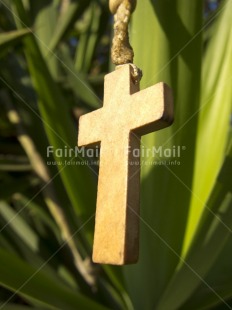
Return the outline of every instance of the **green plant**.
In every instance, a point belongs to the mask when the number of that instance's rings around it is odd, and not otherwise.
[[[107,1],[10,0],[2,0],[0,4],[0,62],[1,66],[0,89],[1,106],[0,125],[1,132],[0,143],[1,152],[0,163],[1,192],[0,209],[0,282],[2,287],[0,309],[105,309],[232,309],[232,290],[231,265],[232,241],[231,237],[232,221],[232,149],[230,120],[232,96],[231,84],[232,52],[232,0],[222,1],[216,11],[203,19],[203,1],[170,0],[158,1],[138,1],[138,6],[132,21],[131,33],[132,45],[135,51],[135,62],[144,72],[142,88],[163,80],[173,88],[175,102],[175,122],[172,127],[143,138],[141,145],[145,148],[154,146],[166,148],[181,147],[180,165],[142,165],[141,232],[141,252],[138,264],[124,267],[98,266],[91,264],[90,257],[92,243],[97,182],[97,166],[71,165],[73,159],[56,153],[54,159],[47,155],[47,146],[69,151],[75,147],[78,117],[84,113],[100,107],[103,90],[103,75],[109,71],[109,52],[111,23]],[[48,164],[56,160],[59,165]]]

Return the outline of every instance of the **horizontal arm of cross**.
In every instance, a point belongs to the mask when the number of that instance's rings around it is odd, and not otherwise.
[[[101,130],[99,130],[101,125],[102,125],[102,122],[99,122],[99,121],[104,113],[102,113],[102,108],[99,109],[87,114],[80,117],[79,124],[78,145],[79,147],[84,146],[94,146],[98,143],[100,142],[101,138],[100,136]]]
[[[162,82],[155,85],[134,94],[130,96],[129,110],[131,110],[131,113],[127,113],[130,115],[130,119],[131,129],[140,135],[144,135],[154,131],[156,131],[166,127],[172,124],[173,120],[173,102],[172,91],[167,84]]]

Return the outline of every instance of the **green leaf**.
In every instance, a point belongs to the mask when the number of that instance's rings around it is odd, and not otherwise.
[[[41,113],[41,120],[44,124],[47,135],[51,144],[54,148],[54,157],[59,163],[60,174],[65,186],[70,199],[78,214],[84,221],[88,221],[93,214],[95,207],[95,195],[89,195],[89,192],[94,193],[96,191],[89,167],[82,165],[71,165],[70,161],[74,159],[77,161],[81,161],[80,155],[78,158],[66,157],[64,150],[74,149],[76,145],[76,131],[74,127],[68,106],[65,102],[65,98],[57,85],[53,79],[49,70],[34,38],[25,38],[24,44],[25,46],[25,52],[31,76],[33,80],[35,88],[37,92],[39,108]],[[18,13],[20,12],[20,18],[23,19],[24,12],[20,2],[16,1]],[[56,149],[63,150],[62,156],[56,156]],[[85,228],[89,230],[89,226],[85,225]],[[52,160],[50,156],[47,160]]]
[[[27,208],[23,211],[27,211],[31,216],[33,220],[34,219],[40,223],[40,226],[44,226],[49,227],[49,228],[54,234],[55,237],[56,235],[57,240],[61,241],[62,240],[59,229],[54,221],[48,211],[41,208],[41,204],[37,204],[35,200],[32,201],[32,199],[27,197],[23,195],[20,195],[17,202],[19,206],[18,207],[19,210],[25,206],[26,204]]]
[[[5,287],[15,292],[20,295],[34,299],[36,301],[40,301],[45,305],[49,305],[58,309],[68,309],[73,310],[78,308],[87,310],[98,309],[105,309],[105,308],[85,297],[79,293],[69,289],[60,283],[53,280],[41,271],[42,267],[36,270],[21,260],[1,249],[0,250],[0,258],[1,262],[0,267],[0,283]]]
[[[100,24],[101,13],[101,9],[99,4],[95,2],[93,2],[85,13],[86,16],[89,21],[89,23],[87,29],[82,33],[81,33],[78,44],[75,63],[75,68],[79,71],[86,73],[88,72],[90,68],[98,37],[99,37],[99,31],[98,31]]]
[[[71,0],[65,12],[61,12],[62,15],[59,16],[59,22],[57,23],[57,27],[55,33],[49,46],[49,50],[54,50],[63,37],[64,36],[75,21],[84,11],[89,4],[91,0],[83,0],[77,1]]]
[[[3,224],[1,228],[1,234],[6,236],[5,241],[3,238],[3,246],[5,243],[5,249],[9,249],[7,243],[8,241],[13,248],[13,252],[16,252],[35,268],[39,268],[40,266],[44,264],[44,260],[41,255],[47,256],[52,255],[51,248],[44,243],[41,246],[41,239],[36,230],[29,225],[23,217],[23,209],[17,212],[12,208],[4,202],[0,201],[0,216],[4,219]],[[43,270],[47,272],[45,273],[55,280],[61,281],[54,267],[50,266],[50,264],[46,264]],[[21,207],[25,209],[25,205]]]
[[[230,114],[231,108],[232,88],[227,85],[232,82],[231,76],[232,58],[232,34],[231,30],[232,26],[232,5],[231,1],[225,1],[218,11],[217,20],[214,24],[212,35],[206,49],[204,60],[201,97],[200,112],[196,150],[196,156],[194,176],[193,193],[188,221],[188,225],[185,237],[184,254],[190,245],[206,202],[214,185],[215,179],[218,173],[224,158],[230,124]]]
[[[144,76],[142,83],[142,89],[163,80],[172,87],[174,96],[175,116],[174,124],[169,128],[156,133],[148,135],[142,139],[142,148],[151,150],[154,146],[163,150],[181,147],[181,158],[166,158],[159,154],[155,157],[151,155],[142,157],[141,230],[141,240],[140,259],[138,265],[125,267],[128,289],[135,307],[150,309],[155,308],[158,301],[179,261],[186,225],[193,176],[194,160],[194,147],[196,139],[197,121],[197,114],[193,117],[198,110],[199,104],[201,65],[202,39],[200,30],[202,26],[202,1],[168,0],[164,1],[149,1],[139,2],[133,18],[131,33],[132,43],[135,53],[135,64],[143,70]],[[167,164],[155,165],[151,163],[165,160]],[[169,165],[169,160],[180,162],[180,164]],[[173,254],[170,248],[174,250],[178,255]],[[186,150],[182,151],[183,146]]]
[[[1,33],[0,34],[0,57],[2,57],[7,52],[9,48],[13,46],[19,42],[26,36],[32,33],[33,32],[29,29],[20,29],[22,30],[17,30],[9,32]]]
[[[232,171],[232,145],[229,154],[224,163],[208,202],[205,206],[203,215],[201,220],[195,237],[185,259],[180,261],[180,265],[177,269],[158,305],[157,309],[161,310],[166,309],[178,309],[193,293],[198,286],[202,283],[209,289],[211,290],[211,294],[216,296],[218,298],[220,297],[209,285],[205,280],[207,273],[214,271],[211,269],[222,250],[231,235],[232,225],[232,189],[229,185]]]
[[[7,225],[10,225],[14,231],[14,233],[18,236],[34,251],[38,250],[39,244],[39,239],[37,235],[35,233],[23,220],[20,216],[7,205],[4,201],[0,201],[0,215],[5,219],[6,223],[10,223]]]
[[[58,58],[49,48],[50,42],[52,41],[57,24],[59,7],[59,4],[57,0],[48,1],[46,0],[42,0],[38,1],[30,1],[30,14],[33,20],[33,26],[35,38],[43,56],[46,56],[49,51],[49,56],[46,62],[54,78],[58,77]]]
[[[67,46],[63,45],[61,48],[62,59],[64,59],[64,63],[63,67],[67,75],[67,81],[75,95],[86,103],[87,103],[89,109],[90,108],[98,108],[102,106],[102,102],[97,96],[85,77],[83,73],[80,73],[75,69],[74,64],[70,56],[68,51]]]
[[[21,306],[16,304],[10,303],[6,305],[5,305],[2,303],[0,303],[0,310],[3,306],[4,308],[4,310],[42,310],[44,309],[38,308],[25,306]]]
[[[223,248],[214,264],[207,274],[205,281],[209,285],[207,286],[202,282],[195,291],[193,295],[189,298],[183,306],[183,309],[199,309],[205,307],[209,308],[219,303],[222,303],[222,299],[226,301],[227,299],[232,298],[232,273],[231,256],[232,244],[231,229],[230,231],[230,235],[226,244]],[[232,148],[231,146],[229,155],[226,159],[222,170],[220,173],[219,181],[223,184],[224,188],[227,188],[232,194],[232,189],[231,184],[230,177],[232,173]],[[215,248],[219,247],[217,245]],[[230,141],[232,142],[232,138]]]
[[[218,304],[222,304],[222,310],[225,305],[222,301],[228,302],[232,297],[232,273],[231,258],[232,244],[232,240],[231,235],[226,245],[221,252],[218,258],[210,270],[205,279],[205,282],[208,283],[209,287],[202,282],[188,300],[183,305],[181,309],[187,309],[191,310],[198,309],[213,309]]]

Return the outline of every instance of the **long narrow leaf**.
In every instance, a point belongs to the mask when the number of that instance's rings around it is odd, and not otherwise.
[[[41,271],[33,268],[23,262],[14,256],[0,249],[0,258],[1,262],[0,267],[0,284],[9,289],[15,291],[20,295],[32,298],[43,303],[59,309],[68,309],[72,310],[79,308],[88,310],[97,309],[105,309],[103,307],[81,295],[80,293],[72,291],[68,289],[60,283],[54,281]]]
[[[90,2],[90,0],[85,0],[77,1],[71,0],[70,3],[65,12],[63,12],[63,16],[60,16],[60,19],[58,25],[57,23],[57,28],[54,36],[50,44],[49,49],[54,50],[55,49],[57,45],[63,37],[70,27],[75,21],[76,18],[81,15]]]
[[[157,309],[178,309],[193,293],[198,286],[202,283],[210,290],[212,295],[216,295],[217,299],[221,298],[209,285],[205,280],[207,274],[213,265],[226,244],[226,243],[231,235],[232,227],[232,190],[229,185],[232,169],[232,145],[228,155],[228,156],[225,160],[220,174],[207,204],[205,207],[202,219],[200,223],[193,243],[184,261],[181,261],[181,265],[177,270],[165,293],[161,299]]]
[[[215,180],[220,168],[224,157],[230,123],[230,116],[232,92],[230,85],[232,81],[231,69],[232,65],[232,34],[231,30],[232,26],[232,1],[225,1],[215,16],[218,20],[214,24],[212,35],[207,47],[204,61],[203,72],[200,111],[200,116],[198,128],[198,136],[196,148],[196,159],[194,177],[193,193],[188,221],[188,227],[186,232],[184,248],[184,253],[186,253],[188,247],[189,247],[204,207],[204,205],[214,185]]]
[[[136,308],[154,308],[178,263],[182,246],[191,195],[194,161],[194,150],[196,138],[197,120],[197,114],[193,117],[198,110],[199,104],[202,40],[200,31],[202,26],[202,1],[168,0],[164,1],[149,1],[139,2],[135,12],[131,32],[132,42],[135,52],[135,63],[143,70],[144,76],[142,83],[142,88],[146,87],[161,81],[168,83],[173,88],[175,111],[175,121],[171,128],[147,136],[142,139],[142,148],[151,150],[154,146],[164,152],[155,157],[151,155],[145,156],[141,159],[142,165],[141,229],[141,254],[139,263],[135,266],[126,267],[127,285],[133,301]],[[180,147],[181,158],[175,157],[165,158],[164,149],[172,149]],[[163,160],[164,164],[152,164]],[[137,294],[138,290],[144,298]],[[168,164],[172,160],[175,164]],[[178,254],[173,253],[170,248]]]
[[[31,33],[30,29],[20,29],[22,30],[18,30],[9,32],[0,33],[0,56],[2,57],[6,53],[8,49],[19,42],[22,38]]]
[[[76,134],[75,129],[71,120],[70,112],[61,91],[57,86],[50,73],[43,58],[34,37],[24,39],[25,51],[30,71],[38,96],[38,100],[42,120],[49,139],[55,151],[57,149],[61,150],[70,149],[74,149],[76,145]],[[65,151],[60,158],[55,156],[56,160],[60,163],[59,167],[61,176],[66,188],[68,194],[79,215],[82,215],[82,219],[88,220],[93,213],[93,210],[95,202],[95,197],[87,195],[89,191],[94,193],[93,180],[90,173],[90,169],[83,165],[70,165],[70,161],[76,157],[65,157]],[[16,5],[17,11],[21,14],[19,18],[23,19],[22,6],[20,6],[20,2],[16,1],[17,7]],[[85,227],[89,229],[89,225]],[[77,158],[77,161],[82,159]]]

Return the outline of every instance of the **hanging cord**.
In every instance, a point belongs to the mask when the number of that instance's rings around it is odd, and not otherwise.
[[[136,7],[136,0],[109,0],[109,7],[112,14],[114,14],[114,36],[112,45],[111,54],[112,62],[116,65],[116,69],[119,66],[130,63],[133,67],[132,78],[135,83],[139,83],[142,77],[142,72],[137,66],[133,64],[134,53],[129,41],[128,27],[131,15],[134,11]]]

